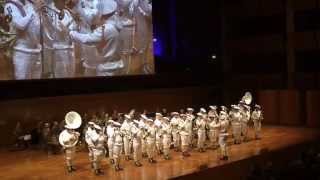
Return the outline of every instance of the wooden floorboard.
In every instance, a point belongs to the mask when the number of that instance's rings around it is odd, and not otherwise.
[[[230,152],[230,159],[227,161],[219,161],[217,150],[208,150],[204,154],[192,150],[191,157],[186,158],[182,158],[180,154],[172,151],[172,160],[167,161],[158,156],[157,158],[158,164],[149,164],[144,158],[143,163],[143,167],[138,168],[134,166],[132,161],[121,161],[125,171],[115,172],[113,168],[108,164],[108,159],[103,160],[102,165],[105,175],[97,178],[93,173],[88,162],[88,157],[86,152],[81,152],[77,153],[77,157],[75,162],[77,170],[74,174],[68,174],[65,169],[64,164],[63,155],[50,155],[38,150],[33,150],[13,152],[9,152],[4,150],[0,151],[0,179],[49,179],[58,180],[63,179],[72,180],[101,179],[144,180],[167,179],[193,173],[199,171],[199,166],[205,165],[210,168],[245,159],[254,156],[258,156],[263,151],[274,151],[305,142],[314,140],[319,137],[319,132],[313,129],[301,128],[283,127],[269,126],[263,128],[261,141],[251,140],[240,145],[233,145],[229,146]],[[249,135],[252,136],[252,131]]]

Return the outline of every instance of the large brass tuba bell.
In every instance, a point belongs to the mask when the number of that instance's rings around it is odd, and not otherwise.
[[[245,103],[246,105],[250,105],[252,103],[253,97],[252,99],[252,94],[250,92],[246,92],[244,96],[242,97],[241,101]]]
[[[81,126],[82,122],[82,118],[81,118],[80,114],[76,113],[78,112],[72,111],[70,112],[68,112],[65,117],[66,128],[71,129],[77,129]]]

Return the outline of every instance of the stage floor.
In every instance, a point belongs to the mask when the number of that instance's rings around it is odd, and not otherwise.
[[[237,161],[259,155],[262,150],[274,151],[305,142],[314,140],[318,138],[320,134],[318,130],[303,128],[298,128],[274,126],[263,127],[262,134],[262,139],[258,141],[254,140],[238,145],[231,145],[231,139],[229,148],[230,156],[228,161],[222,161],[218,159],[218,154],[217,150],[208,150],[204,153],[200,153],[193,150],[190,157],[186,158],[182,158],[181,154],[172,151],[172,160],[167,161],[159,156],[157,158],[158,164],[149,164],[145,158],[143,161],[143,166],[139,168],[134,166],[132,161],[123,161],[122,165],[125,171],[116,172],[109,164],[107,158],[103,161],[102,165],[105,175],[97,177],[93,173],[90,166],[87,153],[83,152],[78,153],[75,163],[77,169],[76,173],[68,174],[65,169],[63,155],[53,155],[49,156],[45,153],[41,151],[37,151],[33,150],[13,152],[3,151],[0,152],[0,179],[56,179],[54,180],[63,179],[74,180],[83,179],[126,179],[130,180],[165,179],[176,177],[193,173],[199,171],[199,166],[205,164],[210,168]],[[253,137],[252,131],[248,136]]]

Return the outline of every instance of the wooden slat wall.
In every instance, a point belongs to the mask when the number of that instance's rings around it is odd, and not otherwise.
[[[45,98],[28,99],[4,101],[0,102],[0,112],[1,116],[0,123],[0,145],[9,144],[12,142],[12,132],[17,121],[20,120],[27,129],[31,129],[36,126],[37,122],[42,121],[46,121],[50,122],[63,120],[66,113],[72,110],[78,111],[80,113],[88,112],[91,114],[102,111],[111,113],[114,108],[120,112],[128,112],[131,108],[135,108],[136,110],[141,112],[144,108],[153,113],[158,107],[160,109],[164,107],[171,111],[177,111],[181,108],[185,108],[191,106],[198,108],[203,105],[211,104],[216,99],[218,94],[212,88],[202,88],[196,87],[194,88],[168,89],[149,90],[125,92],[88,95],[66,96]]]

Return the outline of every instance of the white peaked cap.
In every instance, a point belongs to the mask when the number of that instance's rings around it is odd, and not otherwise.
[[[194,111],[194,109],[192,108],[187,108],[187,111]]]
[[[238,110],[240,110],[240,107],[236,105],[233,105],[232,108]]]
[[[131,119],[131,116],[127,114],[126,113],[125,118],[130,119]]]
[[[156,113],[156,116],[162,116],[162,114],[160,113]]]
[[[97,126],[95,123],[94,128],[98,130],[102,130],[102,129],[98,124]]]
[[[113,0],[105,0],[102,2],[101,9],[102,9],[101,13],[102,15],[106,15],[114,13],[117,9],[117,3]]]
[[[200,108],[200,112],[206,113],[206,110],[204,108]]]
[[[220,114],[228,115],[227,114],[225,111],[220,111]]]
[[[177,112],[173,112],[170,114],[175,115],[179,115],[179,113]]]
[[[121,127],[121,124],[118,122],[113,122],[113,125],[116,126]]]
[[[217,109],[217,106],[209,106],[210,109],[215,110]]]
[[[142,114],[141,115],[140,114],[141,118],[146,119],[148,119],[146,115]]]
[[[91,121],[87,123],[90,125],[95,125],[95,123]]]
[[[69,126],[71,125],[66,124],[68,125],[65,125],[65,128],[70,129],[74,129],[76,128]]]

